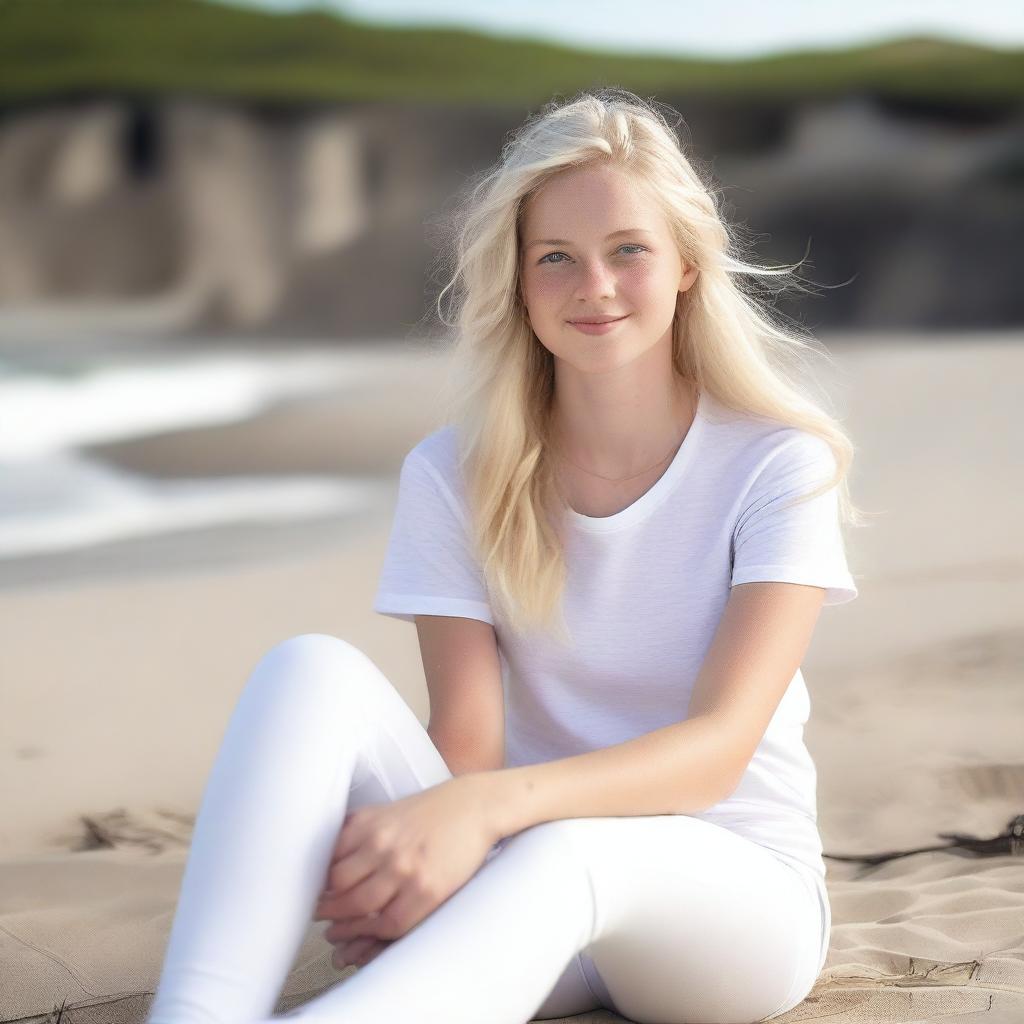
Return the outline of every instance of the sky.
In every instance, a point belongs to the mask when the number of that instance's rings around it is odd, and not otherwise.
[[[923,34],[1005,48],[1024,48],[1024,3],[1017,0],[860,0],[855,5],[843,0],[741,0],[697,3],[684,0],[514,0],[506,5],[497,0],[219,0],[232,5],[287,11],[315,8],[333,10],[355,19],[382,25],[465,27],[500,36],[540,39],[586,49],[729,58],[755,56],[813,48],[831,49]]]

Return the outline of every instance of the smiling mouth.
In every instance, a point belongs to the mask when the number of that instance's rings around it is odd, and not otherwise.
[[[622,315],[624,316],[607,318],[593,319],[571,320],[567,321],[572,324],[595,325],[616,322],[619,320],[623,319],[628,315]]]

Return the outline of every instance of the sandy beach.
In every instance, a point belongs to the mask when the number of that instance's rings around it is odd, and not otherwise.
[[[868,870],[827,854],[863,854],[937,844],[940,831],[994,835],[1024,809],[1024,614],[1024,495],[1019,468],[1024,422],[1017,395],[1024,372],[1024,339],[1018,334],[823,337],[840,372],[826,384],[858,449],[850,485],[870,524],[846,536],[859,599],[824,611],[803,669],[813,704],[805,738],[818,767],[818,808],[834,920],[828,961],[811,996],[778,1021],[1024,1021],[1024,857],[932,852],[899,858]],[[100,553],[0,561],[0,677],[3,681],[0,848],[0,1019],[42,1023],[62,998],[77,1006],[61,1022],[141,1021],[158,977],[196,807],[225,726],[249,671],[271,645],[291,635],[320,631],[346,637],[373,658],[424,723],[428,706],[414,627],[369,610],[391,523],[387,491],[378,507],[347,520],[268,529],[217,529],[105,547]],[[428,404],[444,374],[444,356],[382,353],[380,373],[354,398],[329,395],[285,404],[248,422],[94,446],[94,453],[136,471],[164,476],[295,471],[369,474],[392,483],[404,452],[440,422]],[[337,980],[319,925],[312,927],[282,994],[280,1013]],[[604,1011],[571,1020],[624,1020]]]

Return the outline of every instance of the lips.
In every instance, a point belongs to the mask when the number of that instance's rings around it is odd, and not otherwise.
[[[613,322],[625,318],[626,314],[621,316],[613,316],[573,319],[568,322],[575,324],[600,324]]]

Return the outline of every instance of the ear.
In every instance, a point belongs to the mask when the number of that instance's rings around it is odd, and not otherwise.
[[[699,273],[699,269],[695,264],[687,267],[684,263],[685,271],[681,276],[678,290],[681,292],[687,291],[694,283]]]

